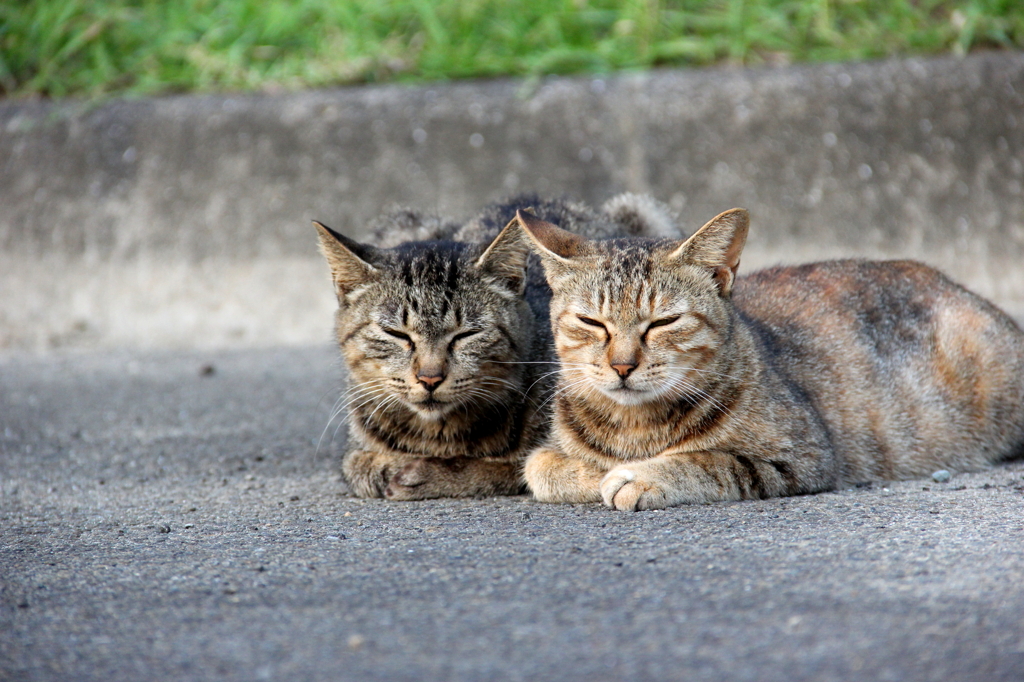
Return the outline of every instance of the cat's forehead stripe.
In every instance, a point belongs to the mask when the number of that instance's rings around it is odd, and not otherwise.
[[[405,286],[411,289],[414,285],[414,278],[412,264],[411,262],[402,262],[401,275]]]
[[[621,315],[629,311],[642,317],[653,310],[657,293],[657,287],[653,285],[653,264],[648,244],[644,243],[620,242],[618,249],[606,256],[599,271],[603,273],[598,307],[604,314],[615,313]]]
[[[460,271],[458,259],[451,258],[453,259],[449,259],[448,266],[446,292],[450,300],[458,286]]]
[[[410,311],[420,318],[417,323],[441,323],[449,318],[452,312],[457,320],[463,316],[458,307],[458,293],[464,270],[463,250],[453,245],[439,245],[415,248],[410,245],[396,255],[396,266],[400,274],[399,278],[405,285],[404,298],[403,324],[409,324],[408,315]]]

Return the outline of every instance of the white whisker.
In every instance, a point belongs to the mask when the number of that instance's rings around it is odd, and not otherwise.
[[[369,394],[369,397],[354,408],[356,409],[373,400],[386,391],[384,378],[360,383],[350,387],[340,396],[332,408],[332,412],[318,440],[314,455],[314,462],[317,457],[324,438],[332,423],[355,401]],[[335,438],[343,422],[339,421],[338,425],[333,432],[331,442]]]
[[[564,385],[560,385],[538,408],[538,411],[548,404],[548,403],[572,389],[582,384],[592,383],[589,378],[584,378]]]

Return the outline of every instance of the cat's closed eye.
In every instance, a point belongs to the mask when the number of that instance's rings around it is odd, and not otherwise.
[[[592,318],[580,315],[577,315],[577,318],[582,322],[587,325],[606,330],[606,328],[604,324]]]
[[[669,325],[679,320],[681,316],[678,315],[655,320],[648,325],[648,329]]]
[[[657,319],[651,322],[643,333],[642,338],[646,340],[648,333],[653,329],[671,325],[678,321],[681,317],[680,315],[671,316]]]
[[[482,333],[482,330],[466,330],[458,333],[453,336],[449,344],[449,352],[453,350],[458,341],[472,337]]]
[[[382,331],[394,338],[409,344],[410,348],[415,347],[415,344],[409,335],[403,332],[385,327],[381,327]]]

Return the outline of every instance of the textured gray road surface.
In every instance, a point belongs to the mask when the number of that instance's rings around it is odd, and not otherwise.
[[[336,471],[341,437],[316,449],[338,391],[336,362],[328,348],[135,355],[115,352],[40,357],[0,355],[0,680],[594,680],[615,679],[764,680],[1022,680],[1024,671],[1024,464],[1014,463],[981,473],[956,475],[947,484],[913,481],[804,497],[627,514],[592,506],[546,506],[524,497],[411,503],[364,501],[348,497]]]

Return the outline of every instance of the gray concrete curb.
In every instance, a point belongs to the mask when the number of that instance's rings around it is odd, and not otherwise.
[[[852,255],[913,257],[932,263],[1021,317],[1024,307],[1024,54],[999,52],[959,59],[913,60],[756,70],[714,69],[546,81],[530,92],[522,82],[504,81],[411,88],[390,86],[272,96],[187,97],[117,102],[90,109],[64,104],[4,103],[0,113],[0,348],[46,348],[56,346],[220,346],[318,342],[329,337],[331,296],[308,220],[315,217],[355,236],[382,207],[393,202],[464,217],[489,200],[518,190],[565,193],[597,202],[620,190],[649,192],[673,205],[684,224],[695,227],[717,212],[738,205],[751,209],[754,223],[744,267]]]

